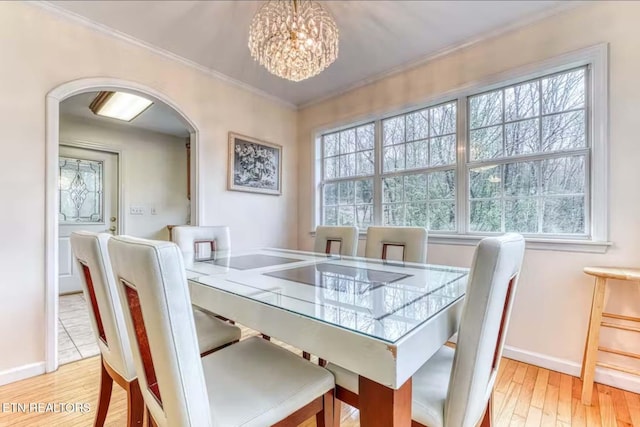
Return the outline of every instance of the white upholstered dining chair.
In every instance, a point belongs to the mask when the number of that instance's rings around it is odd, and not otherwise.
[[[500,362],[524,253],[525,241],[519,234],[508,234],[503,236],[483,239],[477,247],[472,265],[455,350],[445,345],[412,376],[412,412],[413,426],[443,427],[474,427],[480,423],[484,427],[491,426],[491,397]],[[357,407],[359,382],[357,375],[336,365],[330,364],[326,367],[335,374],[337,388],[336,397]],[[339,414],[339,403],[334,410]]]
[[[214,258],[218,255],[229,255],[231,248],[230,230],[228,226],[175,226],[172,231],[172,240],[179,248],[183,256],[183,260],[187,266],[191,265],[197,258],[202,259]],[[224,321],[234,324],[233,320],[227,319],[214,313],[210,313]]]
[[[152,425],[163,427],[224,427],[245,426],[266,427],[287,419],[290,423],[284,425],[294,425],[315,414],[320,426],[332,425],[334,379],[330,372],[305,360],[286,350],[260,338],[251,338],[201,358],[195,343],[195,331],[183,260],[177,246],[170,242],[132,240],[124,235],[109,240],[109,249],[127,326],[131,339],[135,364],[138,371],[142,393]]]
[[[141,425],[144,412],[143,403],[131,352],[131,348],[119,299],[108,253],[107,243],[112,235],[104,233],[73,232],[70,239],[75,260],[81,279],[83,290],[88,307],[93,331],[101,353],[102,364],[101,383],[95,422],[95,426],[103,426],[107,413],[112,388],[113,380],[126,390],[129,410],[128,415],[128,426]],[[199,352],[205,355],[239,340],[241,333],[239,328],[227,324],[198,310],[194,310],[192,316],[196,324]]]
[[[314,252],[321,253],[330,254],[334,242],[339,244],[339,254],[343,256],[350,256],[354,257],[357,255],[358,239],[358,235],[359,231],[357,227],[353,226],[317,226],[315,232]],[[303,351],[303,358],[310,360],[310,353]],[[318,363],[322,366],[326,366],[326,361],[320,358]]]
[[[315,232],[314,252],[327,254],[331,253],[332,243],[337,242],[339,245],[339,254],[345,256],[356,256],[358,243],[358,228],[354,226],[317,226]]]
[[[426,263],[427,253],[427,240],[428,234],[426,229],[421,227],[386,227],[370,226],[367,230],[367,234],[365,250],[365,257],[387,259],[389,251],[399,247],[402,251],[402,261],[421,263]]]
[[[231,248],[230,229],[226,226],[177,226],[172,229],[172,241],[177,244],[183,255],[185,262],[193,261],[196,256],[202,257],[211,256],[218,252],[228,252]]]

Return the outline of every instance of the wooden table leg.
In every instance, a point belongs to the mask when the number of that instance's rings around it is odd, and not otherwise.
[[[583,378],[582,395],[582,403],[585,405],[591,405],[593,386],[599,341],[600,326],[602,319],[602,315],[604,306],[606,279],[601,277],[596,277],[595,284],[590,322],[587,337],[587,342],[584,356],[582,374]]]
[[[397,390],[392,389],[375,382],[364,377],[359,376],[359,385],[360,425],[363,427],[376,427],[380,426],[391,427],[411,427],[412,388],[412,383],[411,378],[407,381]]]

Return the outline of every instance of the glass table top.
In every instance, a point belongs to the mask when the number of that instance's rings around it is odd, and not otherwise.
[[[211,287],[262,303],[280,308],[336,326],[371,336],[389,343],[394,343],[423,323],[464,297],[469,270],[454,267],[396,262],[359,258],[332,256],[319,257],[307,252],[297,251],[278,252],[274,250],[261,250],[252,255],[270,256],[287,260],[271,265],[267,268],[260,267],[228,270],[223,274],[203,274],[198,262],[193,263],[190,281],[194,284]],[[252,265],[266,266],[259,262]]]
[[[298,259],[288,258],[280,256],[261,254],[249,254],[245,255],[222,257],[214,259],[209,258],[202,260],[196,258],[196,261],[204,262],[239,270],[246,270],[291,263],[301,261]]]

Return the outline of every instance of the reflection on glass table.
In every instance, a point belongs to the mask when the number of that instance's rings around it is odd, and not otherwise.
[[[197,283],[270,305],[304,316],[392,343],[397,341],[420,325],[460,300],[465,294],[468,271],[464,269],[405,263],[383,263],[378,261],[343,257],[305,265],[289,266],[285,264],[266,271],[238,271],[227,273],[224,277],[202,276],[191,280]],[[276,299],[272,294],[275,289],[279,291]]]
[[[409,276],[408,274],[348,266],[332,263],[325,263],[281,270],[262,274],[274,277],[320,287],[326,287],[327,283],[334,283],[334,280],[342,280],[351,281],[355,285],[362,289],[369,289],[377,287],[403,279]]]

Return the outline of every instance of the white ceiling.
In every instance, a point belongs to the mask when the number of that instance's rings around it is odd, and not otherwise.
[[[249,23],[262,1],[51,1],[54,5],[208,68],[261,90],[292,104],[301,105],[340,91],[390,71],[503,28],[551,11],[561,5],[561,1],[325,1],[321,2],[336,19],[340,32],[340,51],[338,60],[321,74],[305,81],[293,83],[271,75],[251,58],[247,45]]]
[[[177,114],[173,109],[165,104],[159,102],[155,102],[146,110],[130,122],[123,121],[95,115],[88,107],[99,92],[87,92],[66,99],[60,103],[60,112],[61,116],[71,116],[78,117],[103,123],[108,123],[120,125],[127,127],[138,128],[185,138],[189,136],[189,132]]]

